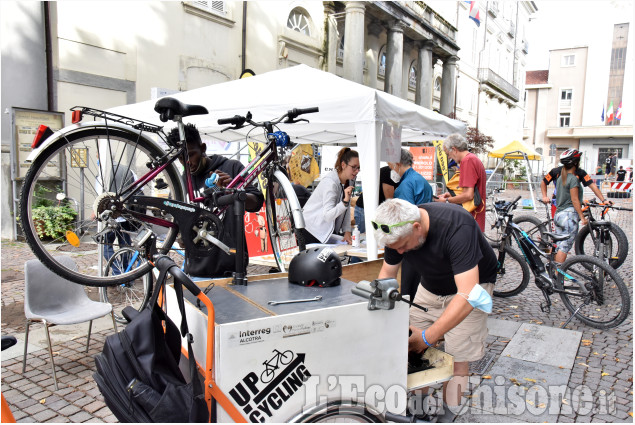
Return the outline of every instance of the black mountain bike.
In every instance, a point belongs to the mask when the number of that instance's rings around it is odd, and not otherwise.
[[[570,256],[563,264],[555,263],[555,250],[551,249],[547,255],[534,240],[514,222],[512,213],[521,197],[519,196],[513,201],[496,201],[495,206],[503,233],[502,241],[494,248],[498,250],[498,272],[494,295],[500,297],[507,297],[519,294],[526,288],[529,280],[529,269],[533,273],[536,285],[543,293],[546,301],[540,305],[542,312],[549,313],[552,304],[550,297],[555,293],[559,294],[566,308],[573,314],[561,327],[565,328],[574,317],[591,326],[600,329],[606,329],[615,327],[622,323],[630,313],[630,296],[627,288],[617,271],[604,262],[597,258],[585,255]],[[549,246],[553,249],[553,243],[567,238],[567,235],[558,235],[545,230],[542,242],[551,241]],[[522,256],[511,247],[514,240],[517,243]]]
[[[615,269],[623,264],[628,254],[629,246],[627,236],[619,226],[607,220],[609,211],[632,211],[632,209],[619,207],[609,204],[599,204],[594,200],[583,202],[583,211],[588,220],[588,224],[580,228],[575,240],[574,248],[577,255],[590,255],[607,262]],[[546,220],[542,220],[534,215],[525,214],[514,217],[513,221],[521,227],[536,243],[544,252],[548,252],[550,248],[549,240],[544,240],[545,232],[554,230],[549,204],[545,204]],[[601,220],[596,220],[593,215],[592,208],[601,208]]]

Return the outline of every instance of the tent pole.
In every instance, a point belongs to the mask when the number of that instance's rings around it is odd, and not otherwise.
[[[533,183],[533,175],[529,161],[528,157],[526,153],[523,153],[523,155],[527,165],[529,173],[529,183],[528,183],[530,191],[532,202],[534,212],[537,212],[536,205],[536,201],[532,185]]]

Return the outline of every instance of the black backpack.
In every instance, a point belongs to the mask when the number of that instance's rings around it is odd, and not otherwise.
[[[193,340],[187,325],[181,283],[175,282],[174,286],[182,319],[181,333],[157,303],[160,288],[164,286],[167,270],[163,270],[159,275],[156,287],[148,306],[141,313],[130,307],[126,307],[123,312],[130,322],[123,331],[107,337],[102,353],[95,357],[97,372],[93,375],[107,405],[120,422],[209,422],[210,418],[191,345]],[[179,367],[179,362],[181,355],[181,336],[187,336],[188,344],[189,372],[191,379],[188,384]]]

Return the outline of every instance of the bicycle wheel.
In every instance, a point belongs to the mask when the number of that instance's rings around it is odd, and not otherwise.
[[[490,243],[495,244],[500,243],[502,236],[502,227],[496,227],[497,219],[497,214],[494,207],[493,202],[488,200],[488,203],[486,209],[486,217],[485,230],[484,234],[486,238]]]
[[[289,201],[290,197],[296,198],[295,192],[288,193],[278,179],[274,173],[268,180],[266,198],[266,216],[270,240],[271,244],[278,267],[281,272],[286,272],[291,259],[298,253],[306,249],[306,245],[303,236],[296,229],[291,206],[292,205]]]
[[[521,229],[527,233],[529,237],[533,240],[541,251],[546,252],[550,249],[549,241],[544,235],[545,232],[550,231],[548,228],[548,222],[542,221],[538,217],[530,215],[518,215],[513,218],[513,222],[518,225]]]
[[[530,271],[528,266],[522,255],[507,245],[505,248],[505,258],[503,264],[498,263],[497,272],[497,276],[493,294],[498,297],[508,297],[516,295],[523,291],[528,285],[530,275]],[[494,252],[498,252],[496,248]]]
[[[382,415],[373,411],[370,407],[363,404],[354,403],[347,400],[334,400],[316,406],[306,411],[301,413],[287,421],[290,423],[316,423],[337,422],[360,423],[384,423],[386,422]]]
[[[598,259],[587,255],[576,255],[566,260],[560,268],[555,285],[557,289],[563,289],[568,292],[560,294],[562,300],[568,310],[574,313],[575,317],[592,327],[600,329],[608,329],[619,325],[628,317],[630,310],[630,298],[628,289],[619,275],[614,269]]]
[[[163,155],[161,149],[151,141],[131,131],[118,128],[94,126],[67,133],[46,147],[33,162],[25,178],[20,198],[20,223],[28,243],[39,260],[55,273],[74,282],[89,286],[107,286],[128,282],[148,272],[151,266],[146,263],[123,274],[114,276],[101,276],[99,253],[101,247],[106,261],[115,253],[113,246],[117,241],[120,248],[131,245],[132,237],[144,228],[150,228],[149,224],[134,218],[128,211],[132,210],[149,215],[159,216],[162,220],[173,222],[172,217],[155,208],[146,209],[139,205],[117,204],[119,193],[139,176],[148,173],[147,163]],[[169,166],[136,193],[179,200],[184,199],[180,178],[175,166]],[[151,229],[164,242],[158,249],[163,252],[170,248],[177,234],[177,227],[163,227],[155,223]],[[99,214],[112,199],[117,206],[107,224],[109,231],[103,232],[102,225],[94,218],[95,211]],[[55,255],[59,255],[59,251],[71,253],[80,251],[82,255],[75,257],[79,270],[71,270],[55,260]],[[67,200],[73,198],[78,204],[78,212],[72,215]],[[98,233],[101,239],[93,239]],[[97,159],[98,151],[101,162]]]
[[[127,306],[131,306],[138,311],[143,310],[148,303],[152,290],[152,285],[149,273],[131,281],[122,284],[100,288],[100,294],[103,301],[111,304],[115,318],[119,323],[128,323],[122,314],[122,310]],[[104,276],[116,275],[131,269],[140,267],[141,263],[145,261],[135,249],[126,247],[118,250],[108,261],[105,268]]]
[[[609,264],[615,269],[621,266],[624,262],[628,254],[629,246],[627,237],[623,230],[613,223],[607,223],[610,236],[604,248],[603,258],[609,258]],[[581,228],[575,238],[574,248],[577,255],[590,255],[595,257],[596,251],[593,239],[599,240],[599,235],[600,231],[599,225],[593,225],[593,236],[591,236],[590,229],[588,225]]]

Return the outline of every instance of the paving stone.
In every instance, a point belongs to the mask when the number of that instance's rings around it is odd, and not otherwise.
[[[490,336],[493,336],[509,338],[511,339],[517,331],[521,324],[517,322],[506,320],[497,319],[489,317],[487,321],[488,331]]]
[[[76,423],[83,422],[88,420],[92,418],[92,417],[89,413],[84,411],[81,411],[69,417],[69,420]]]
[[[503,356],[549,365],[557,367],[562,366],[566,368],[571,369],[573,365],[582,334],[576,331],[571,331],[543,326],[527,324],[523,324],[518,330],[503,352]]]
[[[56,416],[57,416],[57,413],[52,410],[48,409],[46,409],[33,415],[33,419],[37,422],[43,422]]]

